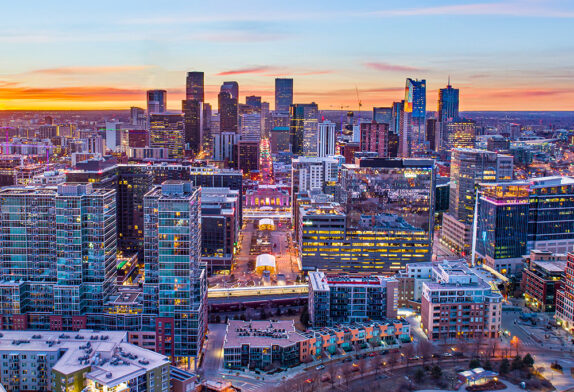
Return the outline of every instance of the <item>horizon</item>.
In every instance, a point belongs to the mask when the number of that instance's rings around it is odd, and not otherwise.
[[[27,4],[12,2],[5,6],[5,22],[0,29],[5,52],[18,54],[5,57],[0,69],[0,110],[120,110],[135,106],[145,106],[145,90],[167,89],[169,110],[180,110],[183,97],[186,72],[196,70],[205,72],[206,101],[215,107],[220,84],[226,80],[238,80],[241,102],[246,95],[257,95],[274,106],[274,77],[293,77],[295,103],[316,102],[321,110],[356,110],[360,99],[363,107],[388,106],[404,98],[405,78],[427,79],[427,109],[435,109],[439,88],[446,86],[449,77],[454,88],[460,88],[460,111],[574,111],[574,54],[570,37],[574,35],[574,5],[557,0],[542,3],[534,0],[463,1],[441,0],[429,5],[422,0],[414,1],[405,6],[388,1],[351,4],[338,0],[327,5],[299,1],[278,5],[260,1],[238,4],[226,1],[218,4],[173,1],[168,8],[148,1],[113,2],[106,0],[93,4],[69,4],[64,0],[57,0],[48,4],[38,2],[32,15]]]

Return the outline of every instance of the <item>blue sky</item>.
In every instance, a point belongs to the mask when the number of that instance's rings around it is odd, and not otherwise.
[[[143,104],[143,89],[167,88],[170,108],[179,108],[186,70],[201,70],[206,73],[207,99],[213,102],[219,85],[223,80],[238,80],[241,95],[261,95],[272,103],[273,78],[277,76],[295,77],[295,101],[300,102],[317,101],[322,109],[357,106],[356,85],[364,107],[388,105],[401,98],[405,77],[427,78],[429,110],[435,106],[437,88],[443,87],[449,74],[454,86],[461,88],[462,109],[574,110],[574,2],[555,0],[441,1],[293,1],[285,2],[263,1],[105,1],[87,2],[52,0],[3,3],[3,22],[0,26],[0,108],[121,108]]]

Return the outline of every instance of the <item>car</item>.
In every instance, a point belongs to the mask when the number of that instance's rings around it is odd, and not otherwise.
[[[352,360],[352,358],[351,357],[347,357],[343,359],[342,362],[351,362]]]
[[[389,354],[389,351],[387,350],[385,350],[380,353],[381,355],[385,355]]]
[[[376,356],[376,353],[372,352],[368,354],[369,357],[373,357]]]
[[[352,369],[351,368],[352,372],[356,372],[360,370],[360,368],[358,364],[354,363],[353,362]]]
[[[453,355],[453,354],[449,352],[446,352],[442,354],[444,357],[452,357]]]
[[[306,383],[311,384],[313,381],[313,379],[309,378],[310,379],[306,379],[305,382]]]
[[[325,369],[325,365],[322,365],[322,364],[318,366],[317,365],[316,370],[321,370]]]

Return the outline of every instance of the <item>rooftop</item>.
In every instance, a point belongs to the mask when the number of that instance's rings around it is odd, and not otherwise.
[[[224,343],[224,348],[237,347],[243,344],[248,344],[252,347],[266,347],[276,345],[284,347],[292,345],[306,339],[303,335],[295,329],[293,320],[273,321],[251,321],[229,320]]]

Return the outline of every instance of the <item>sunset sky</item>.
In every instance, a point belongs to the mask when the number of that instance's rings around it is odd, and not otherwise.
[[[461,89],[461,110],[574,110],[574,0],[530,0],[466,1],[462,0],[358,1],[272,1],[170,1],[99,0],[95,1],[3,1],[0,29],[0,109],[126,109],[133,105],[145,107],[145,90],[155,88],[168,89],[168,107],[181,110],[186,71],[205,71],[206,99],[214,105],[220,84],[227,79],[239,81],[241,103],[246,95],[260,95],[273,106],[274,77],[294,77],[295,103],[316,101],[321,109],[358,108],[356,87],[365,110],[374,106],[387,106],[402,97],[406,77],[427,78],[427,109],[436,110],[437,89],[443,87],[450,75],[453,86]]]

